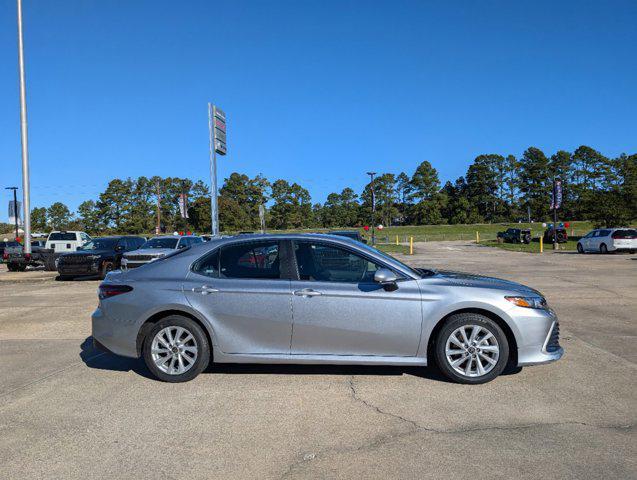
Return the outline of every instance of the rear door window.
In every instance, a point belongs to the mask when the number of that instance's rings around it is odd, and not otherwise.
[[[281,275],[280,270],[279,241],[264,241],[258,242],[241,243],[220,248],[219,275],[222,278],[263,279],[280,279]]]

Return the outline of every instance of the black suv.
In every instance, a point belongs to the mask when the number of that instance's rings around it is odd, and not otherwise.
[[[107,273],[115,269],[119,269],[122,256],[124,252],[135,250],[139,248],[142,244],[146,242],[145,238],[134,236],[113,236],[105,237],[95,238],[74,252],[63,254],[57,260],[57,270],[62,278],[69,278],[79,276],[92,276],[99,275],[103,280]]]
[[[367,243],[367,242],[361,235],[358,231],[354,230],[352,231],[330,231],[329,234],[331,235],[344,236],[363,243]]]
[[[552,228],[554,227],[550,227],[545,230],[543,237],[544,243],[553,243],[555,238],[558,243],[566,243],[568,240],[568,236],[566,228],[562,227]]]
[[[505,231],[497,233],[497,238],[502,239],[503,242],[508,243],[522,243],[529,244],[531,241],[531,229],[509,228]]]

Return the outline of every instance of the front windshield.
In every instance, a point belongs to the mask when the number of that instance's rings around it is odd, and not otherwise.
[[[140,247],[142,249],[175,249],[179,240],[178,238],[154,238],[149,240]]]
[[[117,243],[117,239],[109,238],[97,238],[92,240],[83,246],[77,249],[80,250],[113,250]]]

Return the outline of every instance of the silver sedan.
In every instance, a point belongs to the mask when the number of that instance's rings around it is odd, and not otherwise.
[[[163,381],[178,382],[194,379],[211,361],[224,363],[354,364],[422,366],[435,362],[445,375],[459,383],[480,384],[496,378],[506,368],[545,363],[561,359],[558,320],[539,291],[513,282],[482,276],[412,268],[373,248],[341,236],[292,234],[288,235],[248,235],[217,239],[185,249],[134,270],[111,272],[99,288],[99,304],[91,319],[95,346],[125,357],[143,358],[153,374]]]

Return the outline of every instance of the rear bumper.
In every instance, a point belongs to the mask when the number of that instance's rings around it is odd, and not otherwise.
[[[93,314],[91,318],[92,322],[92,335],[95,346],[111,353],[127,357],[138,358],[136,342],[138,330],[135,324],[121,321],[106,315],[102,309],[98,307]]]

